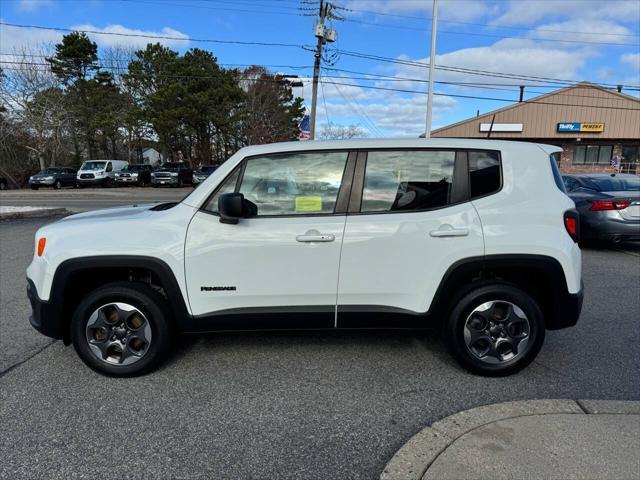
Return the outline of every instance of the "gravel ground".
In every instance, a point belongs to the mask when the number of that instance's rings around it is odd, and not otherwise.
[[[40,335],[29,327],[24,272],[32,254],[34,233],[43,220],[23,220],[0,224],[0,372],[0,424],[2,428],[0,478],[229,478],[300,479],[377,478],[388,460],[406,440],[426,425],[458,411],[490,403],[535,398],[640,399],[640,249],[628,246],[627,251],[585,250],[584,257],[585,304],[580,323],[574,328],[548,333],[546,343],[535,362],[518,375],[500,379],[489,379],[470,375],[457,366],[433,334],[376,332],[222,334],[182,338],[174,356],[158,371],[138,379],[107,379],[84,367],[73,350]]]

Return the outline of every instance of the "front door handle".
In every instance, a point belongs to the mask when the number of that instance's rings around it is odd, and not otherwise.
[[[438,229],[430,231],[429,233],[431,237],[457,237],[468,236],[469,232],[468,228],[455,228],[448,224],[446,224],[439,227]]]
[[[335,235],[331,234],[325,234],[321,233],[316,230],[308,230],[305,234],[296,236],[296,240],[299,242],[331,242],[335,240]]]

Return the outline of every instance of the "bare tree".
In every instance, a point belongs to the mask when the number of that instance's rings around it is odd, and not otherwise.
[[[24,50],[14,52],[12,67],[5,71],[0,86],[1,104],[5,111],[5,122],[18,126],[25,131],[21,137],[25,148],[30,151],[37,160],[41,169],[56,162],[60,159],[65,148],[64,138],[68,124],[68,115],[65,108],[63,93],[58,86],[58,82],[48,67],[34,62],[34,58],[39,58],[46,53],[41,50]]]
[[[368,137],[368,133],[364,129],[357,125],[349,125],[347,126],[330,123],[323,126],[319,136],[320,139],[329,140],[336,140],[356,138],[364,138]]]

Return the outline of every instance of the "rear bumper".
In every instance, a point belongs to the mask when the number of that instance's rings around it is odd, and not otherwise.
[[[44,301],[39,298],[35,285],[30,279],[27,279],[27,295],[31,304],[32,312],[29,318],[31,325],[39,332],[49,337],[56,339],[61,339],[63,335],[60,321],[60,317],[54,305],[50,302]]]
[[[599,240],[640,240],[640,221],[629,220],[622,218],[620,214],[616,211],[605,211],[601,212],[589,212],[581,214],[581,234],[584,239]]]
[[[554,330],[570,327],[576,325],[581,313],[584,296],[584,285],[581,281],[581,288],[577,293],[573,294],[567,292],[557,295],[555,302],[555,314],[553,320],[546,324],[547,329]]]

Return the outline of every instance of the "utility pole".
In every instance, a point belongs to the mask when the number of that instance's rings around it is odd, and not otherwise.
[[[314,56],[314,66],[312,90],[312,102],[310,120],[310,139],[315,140],[317,103],[318,86],[319,80],[323,45],[327,42],[334,42],[337,36],[336,31],[331,28],[327,29],[325,26],[326,19],[342,19],[338,16],[335,16],[332,12],[335,6],[331,3],[320,0],[319,5],[319,20],[315,27],[315,35],[317,38],[317,44]]]
[[[431,39],[430,62],[429,67],[428,90],[427,110],[426,123],[425,138],[430,138],[432,119],[433,90],[434,74],[434,68],[436,49],[437,19],[438,0],[433,0],[432,26],[431,29]]]

